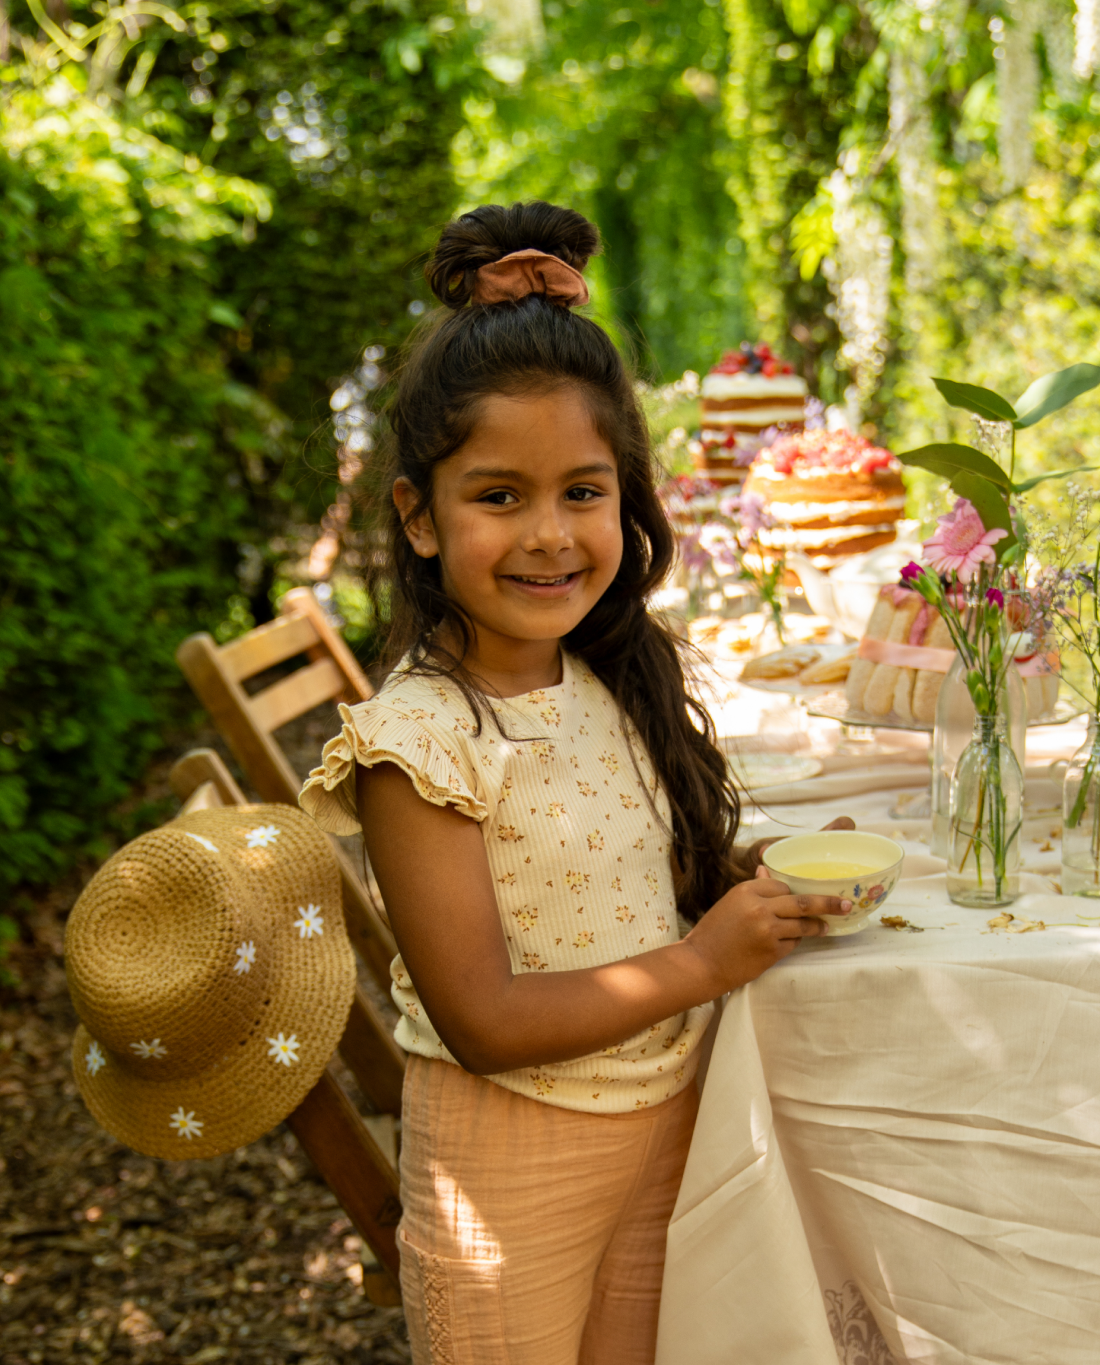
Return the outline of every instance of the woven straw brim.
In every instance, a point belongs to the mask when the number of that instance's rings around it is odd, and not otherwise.
[[[310,819],[288,806],[259,805],[203,811],[179,819],[122,849],[90,882],[70,921],[67,943],[71,987],[82,1022],[74,1038],[73,1067],[80,1091],[93,1116],[113,1136],[144,1155],[177,1160],[218,1155],[253,1142],[288,1116],[319,1079],[343,1033],[355,988],[355,967],[343,920],[339,873],[325,838]],[[248,935],[256,950],[255,976],[248,982],[229,965],[201,1002],[218,1037],[219,1005],[247,985],[254,986],[247,1018],[226,1027],[207,1064],[197,1074],[157,1077],[159,1058],[128,1055],[121,1050],[126,1009],[131,1000],[140,1001],[147,1017],[149,990],[142,991],[135,962],[132,993],[101,1014],[100,1034],[114,1035],[115,1051],[95,1035],[95,1014],[88,1001],[88,971],[81,973],[80,962],[92,952],[111,953],[110,935],[95,918],[116,879],[143,858],[187,857],[194,875],[194,859],[216,857],[201,846],[205,838],[224,862],[227,849],[249,879]],[[154,915],[142,945],[150,974],[156,971],[158,925]],[[245,847],[257,827],[276,828],[279,837],[268,847]],[[306,906],[323,917],[323,930],[307,934],[299,927]],[[175,1060],[186,1050],[183,1045],[168,1049]],[[78,913],[86,899],[89,910],[82,920]]]

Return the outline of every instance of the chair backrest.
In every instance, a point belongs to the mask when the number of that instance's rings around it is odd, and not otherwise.
[[[393,1305],[400,1302],[396,1229],[401,1213],[395,1158],[393,1118],[400,1101],[400,1069],[395,1074],[389,1052],[397,1049],[383,1023],[380,1032],[377,1013],[361,990],[357,988],[339,1052],[370,1102],[381,1112],[375,1117],[360,1115],[330,1067],[286,1122],[377,1259],[377,1268],[364,1268],[364,1291],[373,1303]],[[172,787],[183,802],[182,813],[224,805],[245,804],[245,797],[218,755],[210,748],[191,751],[175,764],[171,776]]]
[[[176,651],[177,662],[261,800],[296,804],[301,781],[272,732],[328,700],[355,702],[368,699],[373,692],[350,650],[328,620],[309,588],[294,589],[283,598],[280,617],[220,647],[205,631],[186,638]],[[389,991],[389,966],[397,950],[391,932],[374,905],[351,860],[337,843],[332,842],[343,882],[345,916],[354,947],[384,991]],[[306,662],[251,696],[243,684],[260,673],[303,655]]]

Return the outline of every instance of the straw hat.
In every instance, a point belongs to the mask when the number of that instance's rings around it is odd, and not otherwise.
[[[76,1080],[92,1114],[110,1133],[143,1154],[176,1159],[217,1155],[253,1141],[285,1118],[319,1079],[344,1029],[355,987],[355,967],[344,924],[339,873],[325,837],[308,817],[288,805],[253,805],[205,810],[186,815],[125,845],[91,880],[72,912],[66,931],[66,972],[81,1026],[75,1035],[73,1061]]]

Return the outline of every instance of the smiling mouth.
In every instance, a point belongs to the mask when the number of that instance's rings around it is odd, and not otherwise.
[[[580,576],[580,570],[555,576],[541,576],[512,574],[504,576],[512,581],[523,584],[544,587],[564,586],[574,579]]]

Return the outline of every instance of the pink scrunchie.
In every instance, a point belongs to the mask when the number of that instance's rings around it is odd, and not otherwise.
[[[533,293],[542,293],[555,302],[571,307],[589,303],[589,292],[583,276],[574,268],[558,258],[536,249],[522,249],[476,270],[471,302],[478,305],[492,304],[508,300],[519,300]]]

